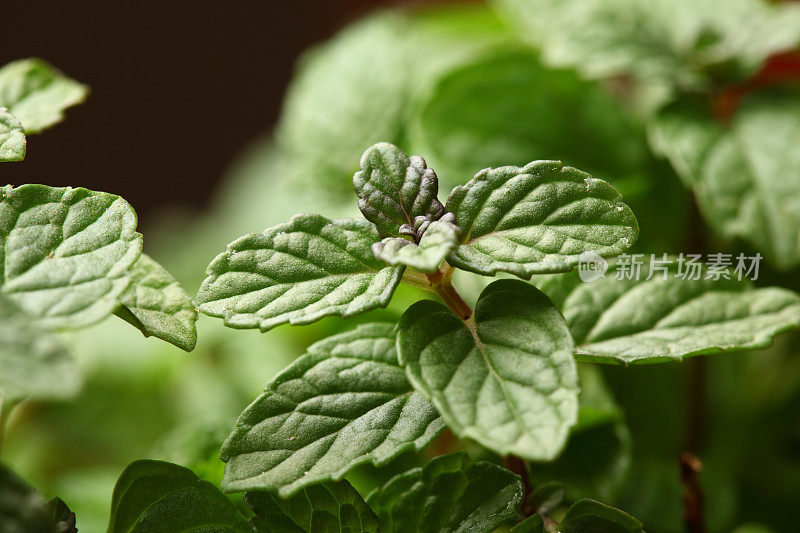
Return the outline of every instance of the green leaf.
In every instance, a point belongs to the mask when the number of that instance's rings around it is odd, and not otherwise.
[[[17,117],[24,127],[27,134],[37,133],[50,127],[63,120],[63,111],[69,107],[83,102],[89,93],[88,87],[67,77],[43,60],[34,58],[11,62],[0,68],[0,106],[7,107],[13,115]]]
[[[251,521],[257,533],[277,533],[358,532],[378,532],[378,518],[357,491],[347,481],[343,480],[335,483],[326,483],[305,488],[288,500],[283,500],[268,492],[247,492],[244,497],[246,502],[256,515]]]
[[[191,471],[181,466],[161,461],[139,460],[128,465],[117,480],[112,497],[110,522],[107,533],[165,532],[186,531],[243,532],[252,532],[252,528],[232,503],[212,484],[199,478]]]
[[[403,452],[424,448],[443,428],[443,423],[433,406],[413,390],[397,360],[392,324],[368,324],[311,345],[307,354],[296,360],[267,386],[265,392],[242,413],[233,432],[222,447],[222,458],[227,462],[223,486],[226,491],[253,490],[277,490],[282,497],[290,496],[304,487],[324,481],[341,479],[352,466],[369,462],[377,466],[384,465]]]
[[[541,516],[537,514],[534,514],[511,528],[510,533],[546,533],[546,532],[543,520]]]
[[[43,499],[24,481],[6,467],[0,464],[0,524],[3,532],[12,533],[16,532],[25,533],[62,533],[56,527],[52,519],[52,515]]]
[[[6,297],[0,294],[0,399],[18,400],[28,397],[40,399],[59,399],[68,398],[75,395],[81,387],[82,380],[76,364],[68,350],[57,336],[38,327],[33,319],[26,315]]]
[[[391,265],[404,265],[423,272],[435,272],[447,256],[458,245],[458,228],[453,224],[445,220],[439,220],[430,223],[425,230],[417,244],[410,240],[400,237],[387,238],[373,245],[372,249],[376,258],[386,262]]]
[[[189,352],[194,349],[197,339],[196,325],[197,313],[191,297],[165,268],[143,253],[131,269],[131,283],[120,299],[121,304],[128,313],[120,314],[124,320],[133,315],[131,323],[142,331],[146,337],[151,335],[164,340]]]
[[[431,400],[455,434],[469,438],[502,455],[513,454],[531,460],[548,460],[554,458],[565,444],[569,428],[576,422],[578,388],[572,341],[565,321],[545,295],[530,285],[520,281],[500,279],[485,288],[477,303],[474,318],[465,323],[442,304],[428,300],[418,302],[409,308],[399,320],[397,345],[400,359],[413,386]]]
[[[579,359],[598,362],[627,364],[662,362],[692,356],[767,347],[778,333],[800,326],[800,295],[782,288],[752,288],[747,281],[703,279],[696,280],[677,278],[677,263],[671,263],[665,280],[662,272],[658,272],[648,281],[648,268],[642,268],[641,280],[617,279],[618,265],[609,269],[604,277],[590,283],[582,283],[576,272],[541,279],[538,284],[553,300],[565,316],[577,346],[575,353]],[[708,270],[702,269],[699,277],[705,278]]]
[[[765,91],[746,98],[729,124],[725,125],[715,122],[708,111],[690,102],[679,102],[663,110],[650,124],[650,139],[654,149],[667,157],[686,184],[694,190],[699,206],[710,225],[727,238],[741,237],[785,270],[800,263],[800,138],[800,125],[792,118],[800,112],[800,91],[769,92]]]
[[[414,469],[394,477],[383,486],[369,495],[368,502],[378,515],[382,533],[402,533],[453,531],[466,532],[491,532],[503,524],[516,518],[525,491],[520,478],[511,472],[489,462],[472,462],[468,455],[462,452],[435,458],[423,467]]]
[[[56,497],[46,503],[47,508],[54,524],[56,533],[79,533],[76,524],[76,516],[61,498]]]
[[[299,325],[313,322],[327,316],[336,315],[346,318],[387,305],[402,276],[403,267],[390,267],[372,257],[371,245],[380,239],[372,223],[353,220],[329,220],[317,214],[296,215],[287,223],[236,240],[208,266],[206,278],[197,296],[200,311],[211,316],[222,317],[226,325],[237,328],[260,328],[263,332],[283,323]]]
[[[563,533],[584,533],[588,532],[597,533],[642,533],[642,523],[633,517],[622,511],[596,501],[588,499],[578,501],[571,506],[561,523],[559,531]]]
[[[0,107],[0,162],[17,161],[21,161],[25,158],[26,152],[26,140],[21,123],[4,107]]]
[[[446,209],[456,215],[456,223],[462,230],[461,243],[447,258],[452,266],[483,275],[494,275],[499,272],[508,272],[527,279],[533,274],[567,271],[577,264],[582,253],[592,251],[602,256],[618,255],[634,243],[638,235],[638,225],[634,215],[615,189],[604,181],[556,161],[535,161],[521,168],[510,166],[483,170],[465,185],[454,188],[448,199]]]
[[[128,270],[141,255],[142,237],[136,231],[137,217],[132,207],[119,196],[77,188],[56,188],[43,185],[23,185],[16,188],[5,186],[0,193],[0,291],[44,328],[74,328],[97,322],[111,313],[130,280]]]
[[[419,156],[409,156],[397,147],[389,143],[381,142],[364,151],[360,164],[361,170],[354,175],[353,182],[354,188],[359,198],[359,208],[366,219],[374,223],[383,237],[412,236],[416,242],[420,236],[415,232],[419,216],[423,221],[438,220],[444,213],[444,207],[438,199],[438,179],[433,169],[428,169],[424,159]]]

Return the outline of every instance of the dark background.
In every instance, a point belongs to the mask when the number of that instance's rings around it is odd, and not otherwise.
[[[0,184],[38,183],[80,186],[116,193],[129,200],[146,223],[148,214],[169,203],[203,207],[235,153],[274,124],[297,57],[305,48],[332,35],[342,25],[388,2],[383,0],[219,0],[170,0],[135,2],[70,2],[26,0],[5,0],[3,28],[0,38],[0,64],[32,56],[41,57],[75,79],[90,86],[92,93],[85,104],[68,109],[66,121],[40,135],[29,137],[26,161],[0,167]]]

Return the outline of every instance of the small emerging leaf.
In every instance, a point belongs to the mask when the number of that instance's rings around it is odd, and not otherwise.
[[[222,457],[227,462],[223,484],[225,491],[254,490],[277,490],[282,497],[291,496],[303,487],[330,480],[338,480],[353,466],[368,462],[380,467],[405,451],[423,449],[444,427],[434,407],[412,388],[397,360],[392,324],[369,324],[318,342],[272,381],[263,393],[241,415],[234,430],[223,446]]]
[[[378,532],[378,520],[375,514],[356,490],[346,480],[307,487],[286,501],[268,492],[249,492],[243,497],[256,516],[250,520],[257,533],[282,533],[286,532],[301,533],[333,532],[374,533]]]
[[[402,276],[404,267],[390,267],[374,258],[370,246],[380,239],[375,227],[365,221],[347,220],[329,220],[317,214],[296,215],[287,223],[236,240],[208,266],[206,278],[196,296],[200,311],[211,316],[222,317],[226,325],[237,328],[260,328],[262,332],[284,323],[307,324],[327,316],[336,315],[346,318],[387,305]]]
[[[236,508],[233,503],[212,484],[199,478],[191,471],[181,466],[161,461],[139,460],[128,465],[117,480],[112,497],[110,522],[107,533],[139,533],[183,531],[211,531],[223,533],[237,533],[252,532],[252,528]]]
[[[131,323],[142,331],[145,336],[155,336],[189,352],[194,349],[197,339],[196,325],[197,313],[191,297],[166,269],[147,255],[142,254],[131,270],[132,282],[119,301],[133,317]],[[125,313],[120,316],[127,321],[129,315]]]
[[[21,124],[18,119],[8,112],[6,108],[0,106],[0,162],[19,161],[24,160],[26,153],[26,138]]]
[[[0,291],[4,294],[41,326],[47,328],[75,328],[99,321],[111,313],[130,280],[128,271],[141,254],[142,236],[136,232],[137,218],[132,207],[119,196],[80,188],[59,188],[33,184],[17,187],[5,186],[0,191]]]
[[[608,270],[605,277],[587,284],[575,272],[542,279],[538,285],[551,296],[568,321],[573,337],[577,343],[576,354],[578,358],[596,362],[631,364],[661,362],[692,356],[767,347],[778,333],[800,326],[800,295],[782,288],[753,288],[745,281],[704,279],[708,269],[702,268],[699,280],[676,278],[677,264],[669,264],[666,279],[660,271],[647,281],[648,269],[643,267],[640,280],[616,279],[619,265]]]
[[[424,159],[418,156],[408,156],[396,146],[386,142],[373,145],[363,154],[360,165],[361,170],[355,174],[353,179],[354,187],[359,198],[359,208],[366,218],[376,225],[381,235],[385,237],[398,237],[402,235],[413,235],[417,242],[419,236],[414,233],[418,216],[425,220],[436,220],[444,214],[444,208],[438,199],[438,180],[435,172],[427,167]]]
[[[65,109],[84,101],[89,92],[87,87],[65,76],[52,66],[39,59],[25,59],[8,63],[0,69],[0,106],[7,107],[10,111],[22,124],[27,134],[37,133],[54,125],[62,120]]]
[[[420,271],[429,273],[437,270],[447,256],[458,244],[458,228],[451,223],[443,220],[439,220],[429,223],[418,244],[410,240],[400,237],[392,237],[384,239],[380,242],[373,244],[372,249],[376,258],[384,261],[391,265],[405,265]]]
[[[71,511],[65,502],[60,498],[56,497],[46,503],[46,507],[49,512],[55,527],[55,533],[78,533],[76,517],[75,513]]]
[[[524,489],[520,478],[511,472],[489,462],[473,462],[464,452],[437,457],[421,468],[416,468],[394,477],[381,488],[369,495],[368,502],[378,515],[382,533],[407,533],[451,531],[490,532],[503,524],[516,518],[524,493]]]
[[[560,525],[559,532],[564,533],[583,533],[591,531],[593,533],[642,533],[642,522],[620,510],[590,499],[583,499],[574,503],[567,512]]]
[[[473,319],[465,323],[442,304],[428,300],[417,302],[404,313],[398,325],[398,353],[413,385],[433,402],[450,428],[458,435],[471,438],[501,455],[512,454],[531,460],[549,460],[556,456],[565,443],[569,429],[577,420],[578,394],[576,365],[572,354],[573,346],[566,322],[545,295],[527,283],[513,280],[500,280],[489,285],[480,296]]]
[[[592,251],[604,257],[617,255],[632,245],[638,236],[638,224],[633,214],[615,189],[604,181],[556,161],[535,161],[523,167],[509,166],[482,170],[464,186],[455,187],[448,198],[446,210],[455,213],[457,225],[462,229],[461,244],[448,256],[448,263],[459,268],[484,275],[506,272],[528,279],[533,274],[568,271],[577,264],[582,253]]]
[[[82,380],[76,364],[71,355],[57,335],[38,328],[33,320],[25,314],[6,297],[0,294],[0,399],[17,400],[29,397],[40,399],[59,399],[68,398],[75,395],[81,387]]]

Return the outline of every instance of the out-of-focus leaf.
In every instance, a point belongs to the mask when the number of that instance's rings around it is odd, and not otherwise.
[[[577,265],[582,254],[590,251],[600,256],[615,256],[630,247],[638,236],[638,225],[634,215],[615,189],[604,181],[556,161],[535,161],[523,167],[509,166],[483,170],[465,185],[454,188],[447,201],[446,210],[455,214],[456,223],[461,230],[460,245],[448,256],[448,262],[453,266],[484,275],[494,275],[499,272],[508,272],[526,279],[535,274],[567,271]]]
[[[0,106],[5,107],[22,123],[27,134],[37,133],[54,125],[62,120],[65,109],[84,101],[89,92],[88,87],[69,78],[41,59],[32,58],[11,62],[0,68]]]
[[[225,325],[236,328],[260,328],[263,332],[283,323],[299,325],[310,323],[327,316],[336,315],[346,318],[387,305],[402,276],[404,268],[388,266],[373,257],[371,246],[380,239],[375,227],[366,221],[348,220],[329,220],[319,215],[309,214],[294,216],[288,223],[270,228],[261,233],[247,235],[233,242],[208,266],[206,278],[197,296],[199,310],[211,316],[223,318]]]
[[[642,533],[642,522],[620,510],[590,499],[583,499],[572,505],[560,523],[559,531],[563,533]]]
[[[291,533],[344,532],[376,533],[378,529],[378,518],[357,491],[346,480],[330,482],[305,488],[287,500],[282,499],[268,492],[247,492],[244,497],[246,502],[256,515],[251,521],[257,533]]]
[[[161,461],[141,460],[132,463],[122,472],[114,489],[111,508],[111,516],[108,528],[108,533],[140,533],[187,531],[213,531],[223,533],[237,533],[252,532],[252,528],[229,499],[209,482],[202,480],[189,470],[181,466]]]
[[[534,514],[511,528],[510,533],[546,533],[543,520],[539,514]]]
[[[130,282],[129,269],[140,256],[142,247],[142,236],[136,232],[137,218],[133,208],[119,196],[80,188],[56,188],[43,185],[23,185],[19,187],[5,186],[0,192],[0,255],[3,265],[0,269],[0,291],[43,327],[52,329],[75,328],[99,321],[109,315],[117,305],[119,298]]]
[[[707,278],[708,270],[704,267],[699,270],[699,279],[683,279],[677,276],[677,262],[661,265],[668,270],[661,272],[649,272],[648,267],[642,267],[639,279],[618,279],[620,264],[608,270],[603,278],[584,284],[576,272],[537,279],[538,286],[551,297],[566,319],[576,343],[576,356],[580,359],[599,362],[628,364],[662,362],[692,356],[767,347],[778,333],[800,326],[800,296],[790,290],[779,288],[754,288],[745,280]]]
[[[412,388],[397,360],[392,324],[369,324],[319,342],[310,347],[307,354],[298,359],[268,385],[265,392],[242,413],[235,429],[223,446],[222,456],[227,463],[223,486],[226,491],[255,490],[276,490],[281,496],[290,496],[304,487],[324,481],[341,479],[352,466],[367,462],[381,466],[405,451],[422,449],[442,430],[443,424],[434,407]]]
[[[490,532],[516,517],[524,492],[521,480],[511,472],[489,462],[472,462],[466,453],[456,453],[435,458],[422,468],[416,468],[393,478],[382,487],[369,495],[368,502],[378,515],[382,533],[406,533],[452,531]]]
[[[20,161],[24,159],[26,154],[26,138],[21,124],[18,119],[8,112],[6,108],[0,106],[0,162],[15,161]]]
[[[726,125],[715,122],[707,111],[688,102],[680,102],[663,110],[652,122],[649,135],[654,149],[667,157],[688,186],[693,189],[700,207],[710,225],[724,236],[742,238],[782,268],[787,269],[800,263],[800,124],[794,119],[800,112],[800,92],[759,92],[744,100],[730,123]]]
[[[40,496],[20,478],[4,466],[0,465],[0,531],[14,533],[56,533],[69,532],[69,529],[58,529],[53,519],[54,515]]]
[[[45,504],[54,524],[56,533],[78,533],[76,525],[76,516],[61,498],[56,497]]]
[[[410,307],[399,321],[397,343],[400,360],[415,388],[431,399],[452,431],[461,437],[469,437],[501,455],[512,454],[532,460],[549,460],[556,456],[565,443],[569,429],[577,419],[577,374],[572,353],[572,340],[563,318],[544,294],[524,282],[513,280],[499,280],[488,286],[478,300],[474,317],[465,323],[441,303],[425,299]]]
[[[196,327],[197,313],[191,297],[167,270],[147,255],[143,253],[131,268],[131,283],[120,298],[121,304],[129,313],[118,313],[126,321],[133,315],[131,323],[142,331],[145,336],[155,336],[179,347],[186,351],[192,351],[196,345],[197,337]]]
[[[75,395],[81,387],[82,380],[76,364],[68,350],[57,335],[38,328],[32,318],[26,315],[6,297],[0,294],[0,400],[17,400],[29,397],[40,399],[59,399],[68,398]]]

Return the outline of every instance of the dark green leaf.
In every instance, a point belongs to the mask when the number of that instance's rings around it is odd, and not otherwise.
[[[459,532],[491,532],[504,523],[516,518],[524,491],[521,480],[511,472],[489,462],[474,462],[463,452],[435,458],[422,468],[416,468],[393,478],[382,487],[369,495],[368,502],[378,515],[382,533],[407,533],[448,531]]]
[[[6,108],[0,106],[0,162],[15,161],[20,161],[24,159],[26,154],[26,140],[21,123],[14,116],[10,114]]]
[[[366,221],[346,220],[329,220],[317,214],[296,215],[287,223],[236,240],[208,266],[206,278],[197,296],[199,310],[208,315],[223,318],[226,325],[237,328],[259,328],[265,331],[283,323],[308,324],[326,316],[337,315],[346,318],[387,305],[403,274],[403,267],[390,267],[374,258],[370,247],[380,239],[375,227]]]
[[[195,323],[197,319],[197,312],[191,297],[167,270],[147,255],[143,253],[131,269],[131,283],[120,299],[121,304],[135,318],[131,322],[147,336],[155,336],[188,351],[192,351],[196,345],[197,335]],[[123,314],[122,318],[126,319],[127,314]]]
[[[257,533],[316,533],[320,532],[333,533],[369,533],[378,531],[378,520],[375,514],[355,489],[346,480],[307,487],[285,501],[268,492],[247,492],[244,497],[246,502],[256,515],[251,521]]]
[[[457,225],[462,229],[461,244],[447,259],[451,265],[473,272],[486,275],[508,272],[527,279],[533,274],[567,271],[577,264],[582,253],[592,251],[602,256],[618,255],[632,245],[638,236],[638,225],[635,217],[616,190],[604,181],[555,161],[535,161],[521,168],[510,166],[483,170],[465,185],[452,190],[445,210],[455,213]]]
[[[427,167],[424,159],[419,156],[409,156],[397,147],[389,143],[381,142],[364,151],[360,164],[361,170],[354,175],[353,182],[355,190],[359,198],[359,208],[366,219],[374,223],[383,237],[411,236],[417,242],[419,237],[416,231],[419,219],[426,221],[438,220],[444,213],[444,207],[438,199],[438,180],[435,172]]]
[[[680,359],[690,356],[767,347],[778,333],[800,326],[800,296],[783,288],[752,288],[747,281],[703,279],[694,280],[678,278],[675,262],[663,266],[668,267],[666,280],[662,272],[657,272],[648,281],[648,268],[642,268],[640,279],[617,279],[618,267],[609,269],[604,277],[590,283],[582,283],[577,272],[540,279],[539,286],[551,296],[566,318],[576,344],[576,354],[580,359],[610,363],[649,363]],[[704,267],[699,276],[704,279],[708,272]]]
[[[536,514],[527,518],[510,529],[510,533],[546,533],[543,520],[541,516]]]
[[[572,505],[560,524],[560,533],[642,533],[642,523],[633,517],[622,511],[596,501],[588,499],[583,499]]]
[[[0,530],[4,533],[61,533],[61,531],[70,531],[56,529],[51,513],[43,499],[19,477],[4,466],[0,465]]]
[[[549,460],[556,456],[565,443],[569,429],[576,421],[578,388],[572,341],[565,321],[545,295],[527,283],[513,280],[499,280],[484,289],[477,303],[474,318],[465,323],[442,304],[428,300],[417,302],[404,313],[398,325],[398,347],[400,359],[413,385],[433,402],[451,429],[460,436],[471,438],[501,455],[512,454],[532,460]]]
[[[119,196],[77,188],[55,188],[42,185],[24,185],[17,187],[5,186],[0,193],[0,291],[44,328],[75,328],[101,320],[111,313],[118,303],[119,298],[130,282],[129,269],[141,254],[142,236],[136,232],[137,218],[132,207]]]
[[[65,109],[84,101],[89,92],[87,87],[65,76],[48,63],[39,59],[25,59],[8,63],[0,69],[0,106],[7,107],[22,124],[27,134],[37,133],[54,125],[62,120]]]
[[[368,324],[311,345],[307,354],[298,359],[268,385],[265,392],[242,413],[234,431],[223,446],[222,455],[227,464],[223,486],[226,491],[255,490],[276,490],[283,496],[290,496],[304,487],[328,480],[338,480],[353,466],[367,462],[381,466],[405,451],[422,449],[442,430],[443,424],[434,407],[420,395],[414,392],[397,360],[392,324]]]
[[[61,498],[57,497],[45,503],[54,524],[56,533],[79,533],[76,524],[76,516]]]
[[[122,472],[114,489],[108,533],[154,533],[158,532],[169,533],[180,531],[252,532],[252,528],[232,503],[212,484],[199,478],[191,471],[181,466],[161,461],[141,460],[132,463]]]

